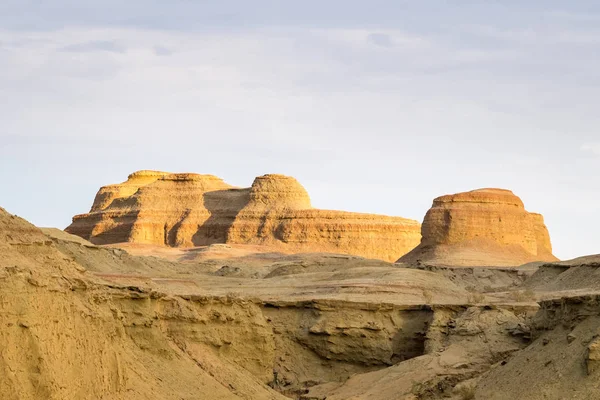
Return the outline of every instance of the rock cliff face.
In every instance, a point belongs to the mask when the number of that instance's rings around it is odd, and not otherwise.
[[[285,252],[330,252],[345,253],[392,261],[411,250],[420,242],[420,227],[416,221],[395,217],[313,209],[307,192],[294,178],[281,175],[266,175],[256,178],[251,188],[237,188],[212,175],[186,174],[175,174],[153,171],[140,171],[130,175],[126,182],[101,188],[89,213],[75,216],[72,223],[66,230],[96,244],[105,244],[126,242],[181,247],[201,246],[219,243],[266,245]]]
[[[411,263],[420,262],[458,266],[513,266],[535,261],[557,261],[553,255],[548,231],[541,215],[527,212],[521,199],[508,190],[500,189],[481,189],[468,192],[442,196],[435,199],[431,208],[425,216],[422,227],[422,237],[420,245],[398,261]]]

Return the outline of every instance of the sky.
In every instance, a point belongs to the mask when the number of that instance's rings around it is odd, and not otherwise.
[[[588,0],[471,1],[331,0],[277,1],[127,0],[0,0],[0,206],[40,226],[67,227],[73,215],[88,211],[99,186],[124,181],[129,173],[143,169],[215,174],[231,184],[247,187],[257,175],[276,172],[294,176],[307,188],[315,207],[401,216],[421,221],[435,196],[486,187],[509,188],[522,198],[528,210],[543,213],[558,257],[564,259],[599,252],[600,200],[600,2]]]

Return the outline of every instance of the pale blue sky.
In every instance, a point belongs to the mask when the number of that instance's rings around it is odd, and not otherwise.
[[[256,1],[165,1],[0,0],[0,206],[39,225],[65,227],[74,214],[87,211],[99,186],[124,180],[129,173],[141,169],[213,173],[236,185],[249,186],[254,176],[272,172],[294,175],[306,186],[316,207],[400,215],[420,220],[437,195],[485,187],[503,187],[516,191],[529,210],[544,213],[558,257],[565,258],[598,252],[600,217],[600,133],[600,3],[589,1]]]

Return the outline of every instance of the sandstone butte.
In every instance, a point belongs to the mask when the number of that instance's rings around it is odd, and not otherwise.
[[[523,201],[509,190],[490,188],[461,193],[442,196],[435,199],[432,206],[426,214],[421,229],[422,237],[420,245],[401,258],[398,262],[458,266],[515,266],[536,261],[557,261],[553,254],[548,230],[544,223],[542,215],[525,211]]]
[[[250,188],[239,188],[229,185],[216,176],[187,173],[170,173],[154,171],[139,171],[130,175],[125,183],[105,186],[99,190],[89,213],[75,216],[66,231],[97,244],[131,243],[177,247],[205,246],[217,243],[263,245],[274,250],[288,253],[305,252],[323,252],[342,253],[393,261],[418,245],[420,238],[420,224],[416,221],[398,217],[314,209],[305,188],[292,177],[273,174],[257,177]]]

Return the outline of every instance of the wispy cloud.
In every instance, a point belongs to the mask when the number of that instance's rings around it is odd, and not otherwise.
[[[173,54],[173,52],[171,49],[164,46],[159,45],[155,45],[153,48],[154,52],[157,56],[168,56]]]
[[[99,40],[94,41],[90,41],[78,43],[71,44],[63,47],[59,49],[59,51],[76,53],[99,52],[123,53],[127,50],[124,47],[115,41]]]
[[[586,153],[595,155],[600,156],[600,143],[589,143],[587,144],[583,144],[581,147],[581,151],[585,152]]]
[[[550,17],[569,22],[600,22],[600,13],[588,13],[578,12],[559,10],[554,10],[545,13]]]
[[[600,43],[600,29],[595,28],[583,29],[575,29],[571,26],[550,26],[542,25],[523,28],[507,28],[488,25],[473,25],[462,27],[465,33],[477,35],[483,38],[493,39],[503,41],[507,44],[511,43],[521,46],[534,46],[581,45],[591,44],[594,45]]]
[[[372,33],[367,36],[367,41],[378,46],[385,47],[392,47],[394,44],[392,37],[390,35],[382,33]]]
[[[350,29],[334,28],[322,29],[313,29],[307,32],[332,44],[341,45],[352,46],[356,48],[368,48],[374,45],[384,47],[395,47],[401,50],[407,50],[428,48],[431,44],[429,40],[426,36],[406,32],[396,29],[380,30],[374,31],[366,29],[356,28]]]

